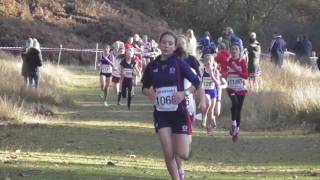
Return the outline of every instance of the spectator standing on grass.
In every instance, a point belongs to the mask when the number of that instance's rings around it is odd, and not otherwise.
[[[282,36],[283,35],[276,33],[273,37],[273,39],[271,43],[270,50],[271,56],[271,60],[277,67],[281,68],[283,64],[284,54],[286,50],[286,43]]]
[[[38,89],[40,76],[39,67],[42,66],[42,55],[40,49],[40,45],[37,39],[33,38],[34,39],[29,38],[27,42],[26,50],[22,55],[23,62],[22,69],[22,75],[24,78],[25,85],[28,87],[32,87],[36,89]]]
[[[311,57],[312,48],[312,44],[308,37],[305,35],[303,36],[302,45],[302,58],[304,63],[309,63],[310,59],[309,57]]]
[[[294,52],[296,56],[296,60],[300,60],[302,56],[303,52],[302,41],[302,36],[300,35],[298,35],[295,43],[293,48],[293,52]]]
[[[254,90],[257,91],[259,91],[260,85],[260,81],[261,81],[260,77],[261,75],[260,62],[261,48],[260,44],[256,39],[256,33],[252,32],[249,35],[249,46],[247,47],[248,51],[248,61],[249,79],[249,87]]]
[[[24,48],[23,49],[22,54],[21,52],[22,64],[21,75],[23,76],[24,80],[24,82],[25,86],[28,86],[28,80],[27,82],[28,77],[27,70],[27,61],[26,57],[27,53],[32,46],[33,46],[33,42],[32,38],[29,38],[26,42],[26,44]]]

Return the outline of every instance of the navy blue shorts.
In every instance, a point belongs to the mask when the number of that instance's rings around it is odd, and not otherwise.
[[[217,89],[212,89],[214,90],[205,90],[205,94],[210,96],[210,99],[214,99],[218,97],[218,94]]]
[[[158,132],[159,129],[167,127],[171,127],[172,131],[172,133],[177,134],[186,134],[191,135],[192,133],[192,121],[190,115],[189,116],[186,110],[186,113],[178,111],[168,112],[160,112],[156,110],[155,110],[153,114],[154,116],[154,124],[156,132]]]
[[[100,76],[101,75],[108,77],[111,77],[112,74],[110,73],[104,73],[100,72]]]

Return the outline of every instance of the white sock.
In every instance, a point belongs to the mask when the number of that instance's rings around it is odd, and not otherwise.
[[[233,120],[232,123],[233,126],[237,126],[237,124],[236,120]]]
[[[237,127],[237,133],[241,132],[240,131],[240,127]]]
[[[184,167],[183,169],[182,167],[178,169],[179,174],[180,173],[184,173]]]

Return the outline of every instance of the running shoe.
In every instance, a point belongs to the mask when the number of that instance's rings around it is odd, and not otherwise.
[[[205,118],[203,118],[202,123],[202,127],[205,127],[203,128],[207,127],[207,119]]]
[[[209,126],[208,124],[207,131],[207,135],[213,135],[214,130],[216,127],[217,126],[213,124],[212,126],[211,122]]]
[[[236,143],[238,141],[239,137],[240,128],[238,127],[237,126],[234,130],[234,134],[232,135],[232,139],[233,143]]]
[[[184,169],[179,169],[178,172],[179,176],[179,180],[184,180],[185,178],[184,179],[185,175]]]
[[[213,128],[210,124],[207,128],[207,135],[213,135]]]
[[[234,144],[235,143],[237,142],[239,137],[238,132],[236,135],[232,136],[232,140]]]
[[[232,125],[229,132],[231,136],[232,136],[236,135],[236,126]]]
[[[106,102],[108,101],[104,101],[104,105],[105,107],[109,107],[108,103]]]
[[[99,96],[101,96],[99,97],[103,99],[104,97],[104,92],[102,91],[101,91]]]

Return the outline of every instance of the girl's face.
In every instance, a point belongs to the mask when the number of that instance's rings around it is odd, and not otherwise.
[[[132,50],[127,50],[125,53],[126,58],[127,60],[132,58],[134,54],[134,51]]]
[[[231,53],[232,58],[239,58],[240,56],[240,50],[239,46],[235,45],[233,46],[232,46],[230,51]]]
[[[161,38],[160,44],[159,42],[160,49],[162,53],[162,55],[167,56],[169,56],[174,53],[174,52],[176,48],[176,44],[175,39],[172,35],[167,34],[165,35]]]
[[[120,45],[118,52],[118,54],[124,54],[125,52],[125,48],[121,46]]]
[[[177,46],[178,47],[183,48],[181,49],[186,50],[187,48],[187,43],[186,39],[182,38],[183,37],[178,37]]]
[[[212,61],[210,60],[205,60],[207,61],[203,61],[205,62],[203,63],[205,67],[209,67],[207,68],[212,67]]]
[[[143,37],[143,41],[146,42],[148,42],[148,36],[144,35]]]
[[[117,41],[113,46],[113,47],[117,52],[119,50],[120,46],[120,45]]]
[[[128,43],[131,44],[133,43],[133,38],[131,36],[128,40]]]
[[[110,47],[106,47],[104,50],[104,53],[109,53],[110,51]]]
[[[140,40],[140,36],[137,34],[135,34],[133,38],[134,41],[139,41]]]

